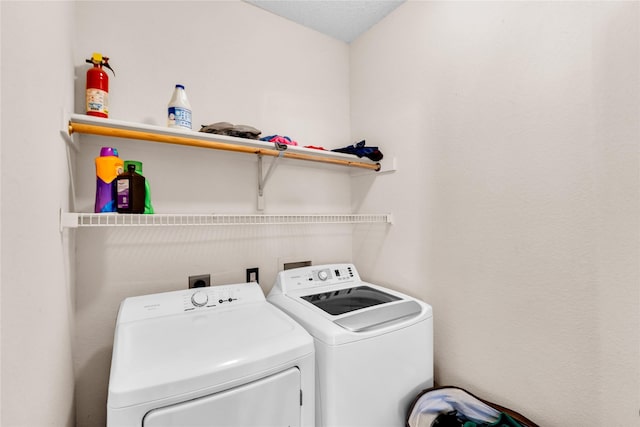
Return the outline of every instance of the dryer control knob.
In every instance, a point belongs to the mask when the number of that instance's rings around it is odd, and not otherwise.
[[[205,305],[208,301],[208,297],[207,294],[201,291],[196,291],[198,292],[193,293],[191,297],[191,300],[194,306],[201,307]]]
[[[321,281],[325,281],[328,277],[328,273],[324,270],[318,272],[318,277]]]

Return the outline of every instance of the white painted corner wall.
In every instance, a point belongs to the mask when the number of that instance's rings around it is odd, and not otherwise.
[[[223,121],[254,126],[266,135],[285,134],[301,144],[337,148],[350,144],[349,107],[349,52],[346,44],[283,19],[243,2],[82,2],[76,4],[76,112],[83,113],[84,59],[95,50],[109,56],[116,75],[110,77],[110,118],[165,126],[167,104],[176,83],[184,84],[193,112],[193,127]],[[187,288],[187,276],[210,273],[213,285],[245,282],[245,269],[259,267],[263,290],[269,291],[282,260],[310,260],[315,264],[351,260],[352,225],[245,226],[192,228],[77,230],[77,344],[75,349],[77,426],[92,426],[105,421],[108,379],[115,319],[120,301],[129,296]],[[76,166],[78,211],[92,211],[95,191],[94,159],[103,145],[116,145],[122,158],[143,161],[143,175],[149,180],[156,213],[257,213],[257,156],[205,149],[83,136]],[[265,213],[349,213],[351,189],[348,168],[281,159],[265,188]],[[95,32],[95,16],[110,24]],[[265,158],[265,171],[273,159]],[[147,19],[153,8],[153,21]]]
[[[62,425],[104,425],[110,350],[117,306],[125,296],[172,289],[187,275],[212,271],[214,283],[243,281],[242,269],[259,265],[263,287],[270,288],[280,259],[311,256],[315,263],[353,259],[365,278],[419,296],[434,306],[436,382],[458,385],[520,411],[544,426],[637,425],[640,402],[640,338],[638,146],[639,138],[639,4],[635,2],[407,2],[349,46],[240,2],[2,2],[0,8],[2,26],[1,253],[2,394],[0,423],[5,426]],[[60,109],[82,111],[83,60],[95,50],[110,55],[117,76],[111,79],[112,118],[163,125],[165,107],[175,83],[186,84],[196,126],[222,120],[253,125],[268,133],[286,132],[305,144],[334,148],[362,139],[398,160],[399,171],[378,178],[349,176],[330,167],[307,168],[291,162],[279,166],[266,191],[268,212],[394,212],[393,227],[254,228],[190,230],[82,230],[59,234],[57,210],[70,208],[66,150],[60,136]],[[255,208],[255,158],[129,141],[117,144],[124,157],[143,161],[157,211],[252,212]],[[87,137],[74,162],[78,209],[91,210],[94,183],[93,158],[104,141]],[[108,23],[96,30],[95,16]],[[154,24],[146,18],[153,7]],[[33,99],[41,109],[33,114]]]
[[[392,209],[395,221],[382,247],[368,245],[368,235],[355,236],[354,263],[382,283],[398,287],[433,304],[435,331],[435,377],[437,383],[462,386],[479,395],[522,412],[542,426],[569,426],[638,425],[640,405],[639,151],[640,131],[640,3],[631,2],[407,2],[351,45],[351,133],[375,135],[385,152],[399,158],[399,171],[382,179],[357,178],[353,184],[354,206],[365,211]]]
[[[73,242],[59,233],[59,209],[69,209],[69,191],[68,164],[64,142],[59,136],[62,108],[73,109],[73,10],[70,2],[13,2],[1,1],[0,5],[1,29],[1,108],[2,112],[1,141],[1,258],[1,347],[2,356],[0,378],[2,391],[0,422],[1,426],[73,426],[75,421],[73,351],[74,335]]]

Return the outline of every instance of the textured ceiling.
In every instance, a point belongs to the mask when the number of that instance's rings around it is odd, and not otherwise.
[[[243,0],[251,4],[345,42],[350,43],[396,8],[406,0]]]

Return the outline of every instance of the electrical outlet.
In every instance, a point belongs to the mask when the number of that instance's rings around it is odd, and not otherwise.
[[[250,268],[246,269],[246,281],[247,283],[251,282],[255,282],[259,283],[259,268],[255,267],[257,268]]]
[[[210,274],[207,274],[203,275],[188,276],[188,281],[189,289],[194,288],[207,287],[211,286]]]

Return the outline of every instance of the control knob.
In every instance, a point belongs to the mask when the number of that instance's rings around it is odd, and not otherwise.
[[[328,274],[326,270],[323,270],[318,272],[318,277],[321,281],[325,281],[328,277]]]
[[[201,291],[196,291],[198,292],[193,293],[191,297],[191,301],[195,307],[201,307],[208,303],[208,297],[206,293]]]

